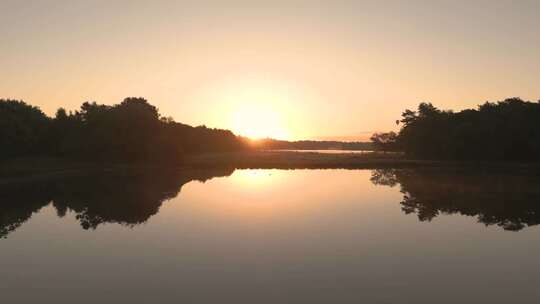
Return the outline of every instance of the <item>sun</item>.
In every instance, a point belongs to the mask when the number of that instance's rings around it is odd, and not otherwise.
[[[231,130],[236,134],[254,139],[271,138],[285,140],[292,140],[297,138],[297,126],[298,116],[294,106],[297,100],[302,99],[295,89],[285,83],[252,77],[237,77],[217,82],[208,89],[208,98],[216,100],[215,105],[212,109],[214,119],[218,122],[220,127]]]
[[[287,139],[290,135],[285,127],[285,123],[279,112],[275,110],[268,104],[247,103],[238,105],[237,108],[232,110],[231,120],[230,124],[233,132],[237,134],[255,139],[267,138],[282,139]]]

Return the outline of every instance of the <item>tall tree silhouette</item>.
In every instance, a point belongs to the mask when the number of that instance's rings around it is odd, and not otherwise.
[[[44,144],[45,132],[51,120],[38,108],[27,104],[21,101],[0,99],[0,157],[10,157],[40,153],[40,145]]]
[[[115,105],[104,105],[93,102],[84,102],[78,111],[68,113],[64,108],[58,109],[54,118],[49,118],[37,108],[20,101],[8,100],[0,100],[0,158],[41,154],[80,159],[121,162],[180,162],[184,153],[194,153],[241,150],[247,147],[246,141],[227,130],[211,129],[204,126],[195,127],[175,122],[172,118],[161,117],[156,107],[150,104],[144,98],[130,97]]]
[[[416,111],[407,110],[402,113],[401,128],[397,137],[396,144],[410,156],[422,158],[473,160],[540,160],[540,103],[525,101],[518,98],[511,98],[495,103],[487,102],[476,109],[469,109],[458,112],[444,111],[438,109],[430,103],[421,103]]]

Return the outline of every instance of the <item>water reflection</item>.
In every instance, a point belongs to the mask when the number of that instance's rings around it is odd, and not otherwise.
[[[207,169],[167,173],[125,174],[107,174],[5,187],[0,190],[0,238],[5,238],[46,205],[51,204],[59,217],[65,216],[68,211],[73,213],[83,229],[95,229],[103,223],[115,223],[130,227],[143,223],[158,212],[163,202],[176,197],[184,184],[194,180],[205,181],[214,177],[230,176],[235,169]],[[416,214],[420,222],[430,221],[442,214],[457,214],[476,217],[481,224],[501,226],[504,230],[517,231],[529,226],[538,225],[540,221],[540,176],[515,172],[501,172],[459,169],[380,169],[371,171],[372,184],[399,188],[402,194],[401,209],[406,214]],[[308,185],[300,194],[293,189],[275,187],[280,182],[290,183],[291,176],[281,176],[283,171],[261,170],[240,170],[230,180],[229,195],[241,197],[234,189],[255,193],[273,202],[281,197],[292,197],[292,190],[302,201],[317,200],[317,196],[328,195]],[[345,196],[342,178],[351,179],[342,172],[324,182],[326,187],[336,195]],[[235,205],[243,207],[241,198]],[[345,181],[351,185],[355,181]]]
[[[127,226],[132,226],[146,222],[151,216],[156,214],[164,201],[176,197],[184,184],[194,180],[203,182],[214,177],[227,176],[231,175],[235,169],[215,169],[213,170],[193,170],[178,172],[155,172],[143,174],[113,174],[93,175],[84,177],[10,186],[5,186],[0,192],[0,238],[4,238],[24,223],[35,213],[52,202],[59,217],[63,217],[68,211],[74,212],[83,229],[95,229],[102,223],[116,223]]]
[[[220,303],[401,303],[473,303],[534,303],[538,297],[537,283],[540,279],[540,265],[535,261],[540,254],[539,227],[522,228],[538,224],[538,178],[524,173],[468,172],[464,170],[237,170],[190,171],[172,174],[103,175],[0,189],[0,226],[6,239],[0,239],[0,258],[2,265],[1,303],[153,303]],[[488,230],[464,215],[476,216],[482,223],[492,225]],[[203,181],[216,176],[229,176],[205,182],[186,183],[193,180]],[[503,229],[522,229],[520,233],[506,233]]]
[[[375,184],[393,187],[399,184],[404,199],[400,202],[403,213],[415,213],[420,221],[430,221],[442,214],[457,214],[477,217],[478,222],[487,225],[496,225],[510,231],[519,231],[526,227],[540,224],[540,177],[535,174],[526,174],[522,172],[505,172],[490,170],[452,169],[381,169],[372,171],[371,181]]]

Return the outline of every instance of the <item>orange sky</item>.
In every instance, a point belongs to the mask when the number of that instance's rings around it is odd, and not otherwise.
[[[83,101],[92,100],[108,104],[117,103],[127,96],[143,96],[159,107],[161,113],[186,123],[231,129],[237,133],[256,137],[267,136],[291,139],[316,138],[364,138],[372,131],[392,130],[403,109],[415,107],[420,101],[430,101],[443,108],[462,109],[489,100],[497,100],[513,96],[536,100],[540,98],[540,1],[214,1],[25,1],[5,0],[0,2],[0,67],[0,97],[22,99],[52,114],[60,106],[75,110]]]

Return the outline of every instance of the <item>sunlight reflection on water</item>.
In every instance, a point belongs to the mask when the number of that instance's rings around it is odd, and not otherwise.
[[[196,302],[273,303],[318,303],[399,302],[404,299],[418,303],[448,303],[478,301],[500,303],[518,299],[523,303],[536,298],[540,270],[535,258],[540,254],[539,229],[537,178],[520,175],[385,169],[376,170],[224,170],[184,172],[177,176],[140,176],[91,178],[48,183],[42,186],[2,192],[1,230],[7,238],[0,240],[2,267],[2,298],[9,302],[94,303],[115,301],[145,304],[158,298],[160,303]]]

